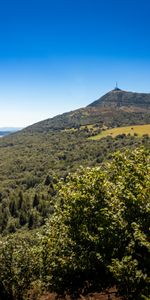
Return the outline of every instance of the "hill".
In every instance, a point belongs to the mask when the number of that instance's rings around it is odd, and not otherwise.
[[[56,116],[56,117],[39,122],[25,129],[25,131],[36,132],[40,132],[52,130],[54,131],[69,128],[77,127],[85,125],[98,123],[101,126],[105,125],[106,126],[113,127],[129,125],[138,124],[145,124],[150,123],[150,94],[128,92],[116,89],[111,91],[97,100],[88,105],[87,107],[83,108]]]
[[[110,95],[118,98],[119,93],[123,93],[123,99],[127,97],[128,92],[118,91],[111,91],[99,100],[99,105],[93,103],[86,107],[51,118],[35,124],[1,139],[0,140],[0,232],[3,233],[13,232],[22,228],[31,229],[41,226],[52,212],[57,192],[57,183],[61,177],[64,181],[68,173],[76,171],[80,165],[85,166],[96,166],[111,158],[112,154],[117,150],[123,150],[130,147],[132,149],[143,144],[146,148],[150,148],[150,138],[147,136],[117,136],[113,138],[109,136],[101,140],[90,140],[89,137],[98,135],[104,128],[107,129],[129,125],[146,124],[150,124],[149,96],[143,96],[143,106],[140,106],[141,100],[135,106],[135,100],[131,97],[130,101],[123,102],[120,106],[110,106]]]
[[[118,89],[115,89],[111,91],[97,100],[93,102],[88,106],[91,107],[104,107],[115,108],[123,110],[134,111],[134,112],[139,111],[145,111],[150,109],[150,94],[145,93],[141,93],[129,92]]]

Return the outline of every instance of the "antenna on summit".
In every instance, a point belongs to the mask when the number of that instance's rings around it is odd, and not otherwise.
[[[117,90],[115,91],[120,90],[118,87],[118,82],[116,82],[116,85],[114,90]]]

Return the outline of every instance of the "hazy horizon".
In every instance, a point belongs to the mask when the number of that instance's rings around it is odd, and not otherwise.
[[[68,0],[39,0],[13,1],[8,0],[1,4],[0,17],[0,98],[1,102],[0,117],[0,127],[25,127],[34,123],[74,109],[86,106],[101,96],[114,88],[116,80],[121,89],[129,91],[144,92],[150,92],[149,80],[150,76],[150,49],[149,31],[150,27],[149,14],[150,4],[148,0],[138,1],[122,1],[116,0],[112,1],[86,0],[77,0],[72,2]]]

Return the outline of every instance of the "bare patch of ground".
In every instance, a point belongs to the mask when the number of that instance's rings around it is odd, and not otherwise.
[[[77,299],[80,300],[120,300],[123,298],[117,297],[116,293],[116,289],[114,288],[113,288],[106,291],[99,293],[98,293],[89,294],[85,296],[79,295],[81,296]],[[63,298],[58,297],[58,295],[53,293],[48,293],[42,296],[41,296],[39,300],[71,300],[71,297],[69,296],[67,296]]]

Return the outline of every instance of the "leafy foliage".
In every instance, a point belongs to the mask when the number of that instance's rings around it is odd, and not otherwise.
[[[40,263],[39,255],[40,249],[36,239],[27,235],[21,236],[10,236],[4,239],[0,243],[0,287],[1,285],[0,294],[0,299],[10,300],[13,299],[18,300],[23,299],[26,295],[31,283],[32,282],[36,281],[36,278],[39,277]]]
[[[116,285],[120,294],[127,299],[137,300],[146,299],[150,296],[150,230],[150,160],[150,154],[148,150],[138,149],[132,152],[116,153],[112,161],[105,164],[101,167],[89,168],[80,168],[77,173],[69,175],[64,183],[63,179],[58,185],[59,193],[55,202],[53,215],[42,229],[38,230],[36,234],[28,233],[13,235],[1,238],[0,245],[0,284],[1,288],[0,295],[1,299],[16,300],[27,299],[33,286],[37,300],[39,290],[46,289],[60,294],[69,293],[75,296],[80,293],[85,293],[104,289]],[[23,204],[23,195],[19,194],[20,200],[19,205]],[[34,212],[29,224],[32,228],[34,216]],[[37,196],[32,199],[38,206]]]
[[[83,292],[101,289],[107,286],[115,284],[117,285],[119,293],[129,299],[141,299],[145,294],[145,297],[150,295],[150,270],[149,266],[150,236],[150,197],[150,155],[145,150],[139,150],[132,153],[116,154],[112,163],[108,164],[104,171],[100,168],[86,169],[82,169],[76,174],[69,177],[66,184],[62,187],[60,195],[60,200],[55,212],[47,226],[46,235],[43,242],[44,267],[45,281],[51,285],[49,287],[59,292]]]

